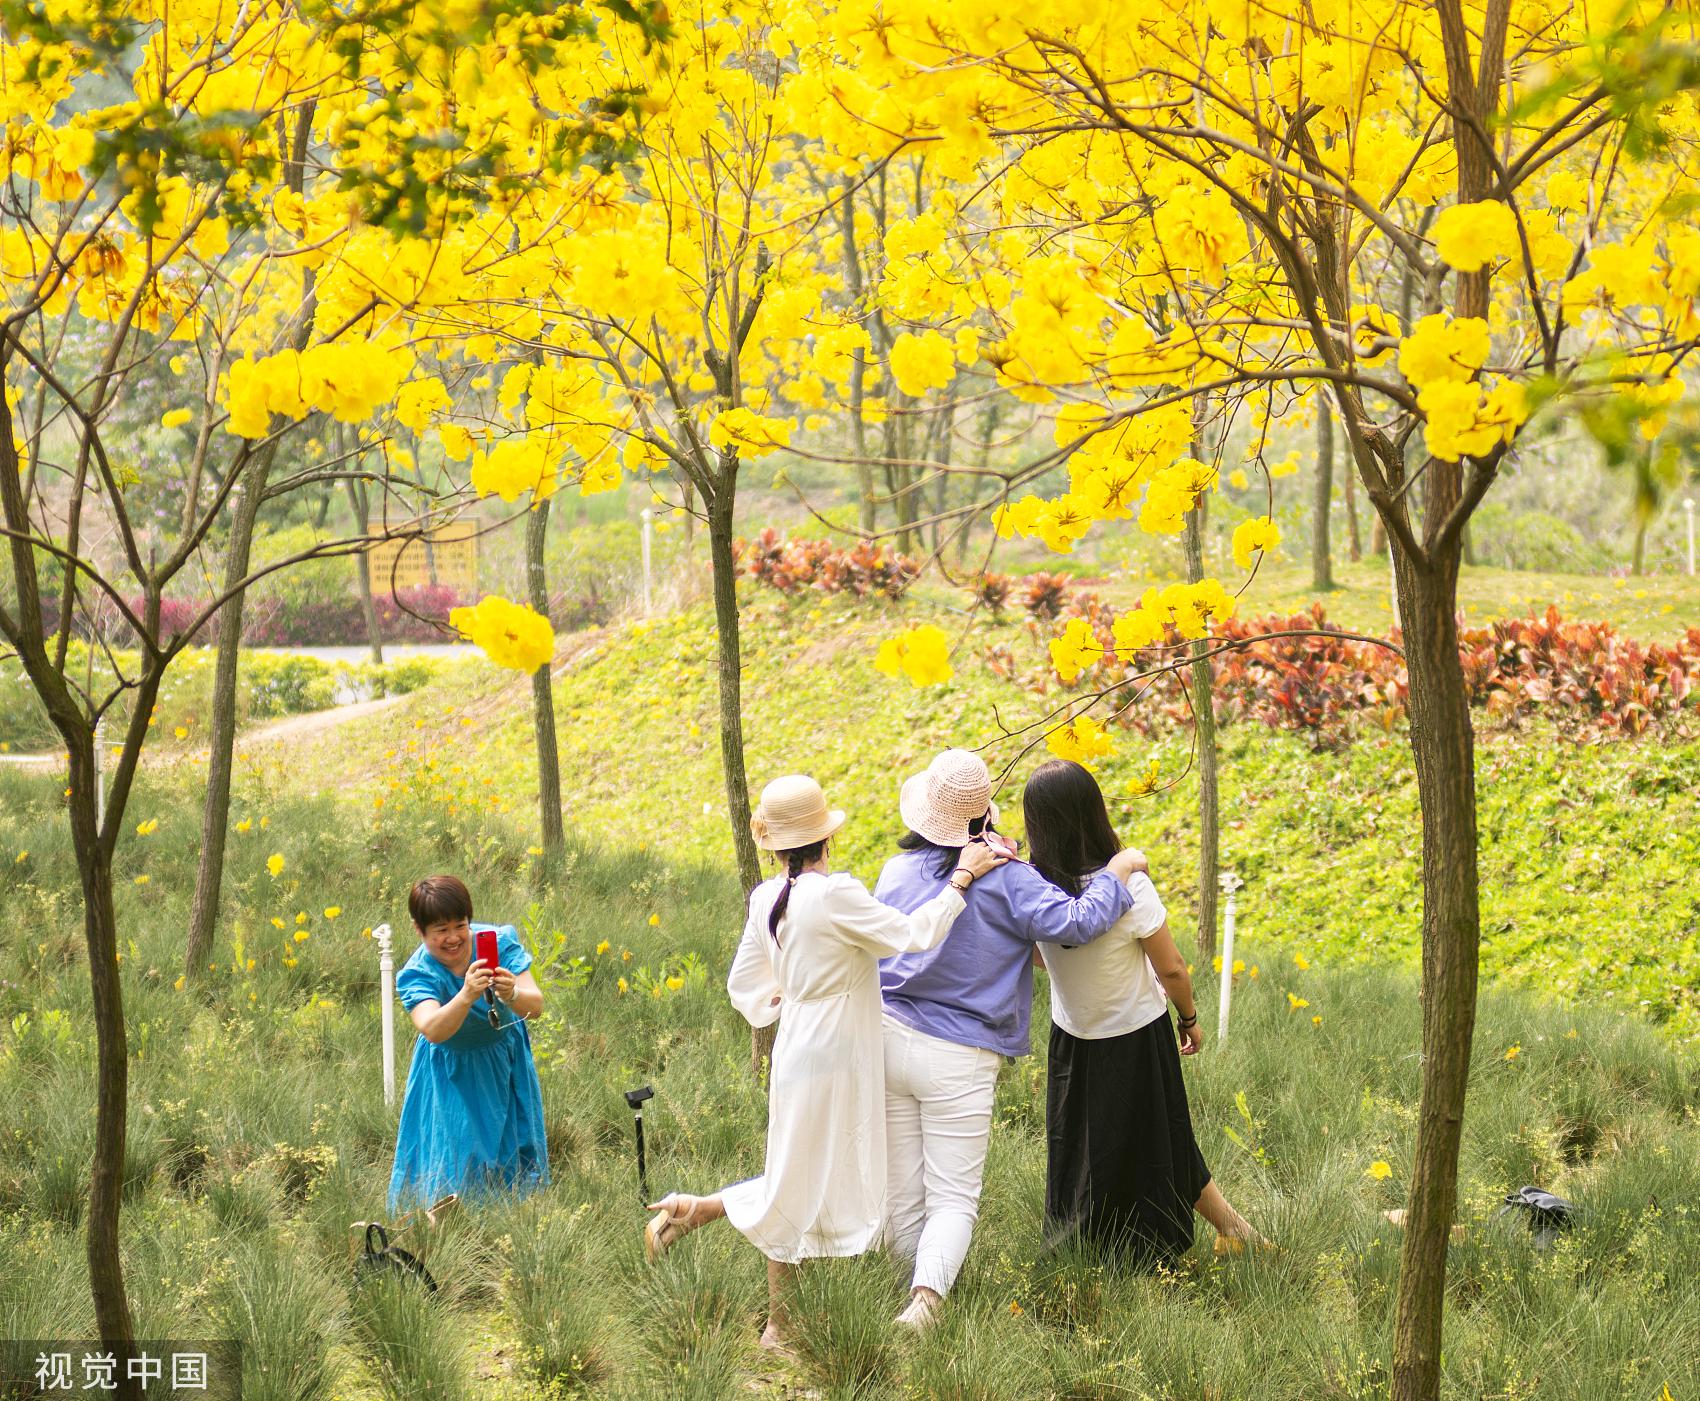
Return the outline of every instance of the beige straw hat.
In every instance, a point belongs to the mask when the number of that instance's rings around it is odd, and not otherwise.
[[[988,814],[994,824],[998,819],[998,809],[991,800],[992,780],[984,761],[971,751],[952,749],[938,754],[924,771],[904,781],[900,793],[900,813],[908,828],[939,847],[960,848],[970,841],[969,823]]]
[[[836,833],[846,820],[844,810],[829,809],[823,791],[815,780],[805,775],[791,775],[774,780],[763,789],[757,809],[751,820],[751,832],[757,846],[769,851],[783,851],[809,846]]]

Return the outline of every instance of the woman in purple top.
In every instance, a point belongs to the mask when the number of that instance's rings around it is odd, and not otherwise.
[[[1137,852],[1123,851],[1074,897],[1020,861],[1001,866],[976,881],[949,939],[936,949],[881,961],[888,1173],[887,1237],[897,1255],[914,1261],[911,1301],[898,1320],[915,1328],[925,1325],[953,1284],[966,1255],[978,1211],[998,1067],[1003,1057],[1028,1054],[1034,942],[1086,944],[1109,930],[1133,903],[1125,879],[1144,864]],[[996,840],[990,776],[982,759],[967,751],[950,749],[903,785],[899,809],[910,831],[880,875],[875,897],[908,914],[935,896],[948,878],[961,848],[974,841]]]

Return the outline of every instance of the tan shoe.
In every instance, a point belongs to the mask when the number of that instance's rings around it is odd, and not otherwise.
[[[673,1193],[651,1206],[657,1213],[647,1224],[644,1231],[646,1257],[652,1264],[697,1224],[694,1219],[700,1202],[699,1198],[686,1194]]]

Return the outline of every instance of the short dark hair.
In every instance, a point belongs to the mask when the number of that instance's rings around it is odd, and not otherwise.
[[[1090,771],[1074,761],[1054,759],[1040,765],[1028,779],[1023,796],[1024,815],[1033,866],[1052,883],[1074,895],[1080,893],[1085,875],[1104,867],[1122,846],[1109,820],[1102,792]]]
[[[425,877],[414,884],[408,897],[408,909],[415,926],[422,931],[434,924],[473,919],[472,896],[463,881],[452,875],[440,874]]]

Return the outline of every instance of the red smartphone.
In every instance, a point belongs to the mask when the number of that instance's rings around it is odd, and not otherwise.
[[[493,973],[499,966],[499,954],[498,931],[491,929],[477,931],[475,937],[475,958]]]

